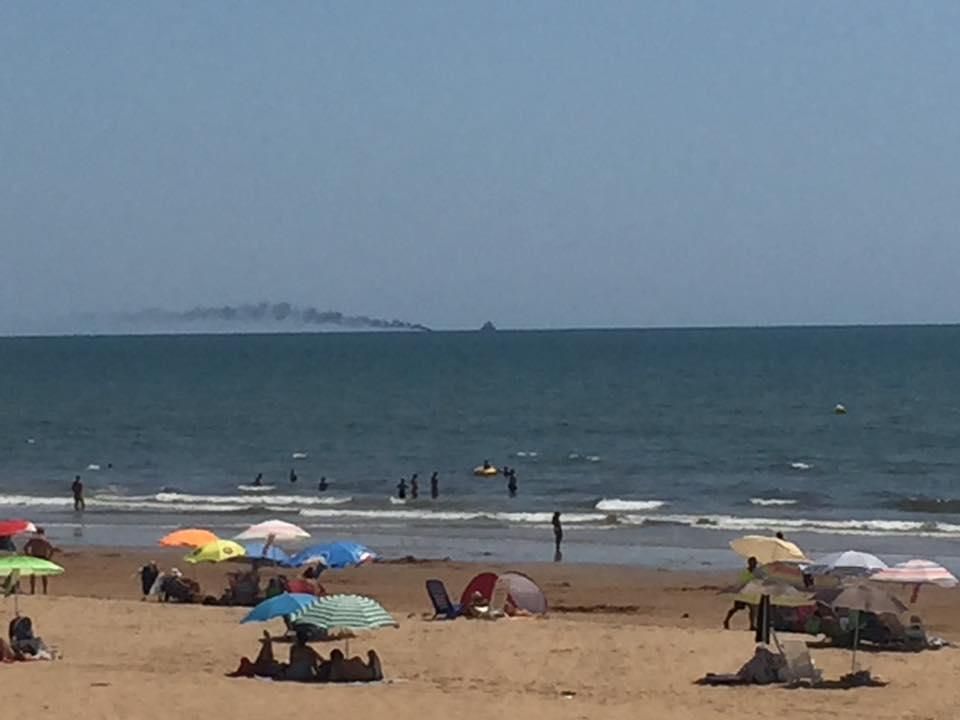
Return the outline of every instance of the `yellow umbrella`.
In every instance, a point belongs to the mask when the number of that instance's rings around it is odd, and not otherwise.
[[[764,565],[776,562],[785,562],[804,563],[811,562],[799,547],[793,543],[776,537],[749,535],[730,541],[731,548],[738,554],[745,558],[755,557],[760,565]]]
[[[183,559],[192,564],[203,562],[210,562],[215,563],[244,556],[246,553],[244,547],[237,543],[229,540],[217,540],[196,549]]]
[[[769,596],[771,605],[786,607],[801,607],[816,604],[812,594],[803,592],[788,584],[774,580],[754,580],[744,585],[734,596],[734,600],[754,605],[759,605],[763,595]]]
[[[159,540],[159,544],[164,547],[175,547],[200,548],[214,542],[220,539],[215,534],[208,530],[192,528],[188,528],[175,531],[170,533]]]

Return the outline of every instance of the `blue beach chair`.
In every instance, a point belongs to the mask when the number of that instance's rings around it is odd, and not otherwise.
[[[451,620],[459,617],[462,613],[462,609],[460,605],[451,602],[444,584],[440,579],[430,579],[426,581],[426,589],[435,610],[434,619],[446,619]]]

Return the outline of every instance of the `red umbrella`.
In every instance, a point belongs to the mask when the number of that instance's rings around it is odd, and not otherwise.
[[[36,528],[34,524],[25,520],[10,520],[6,521],[0,521],[0,537],[9,537],[17,534],[29,532],[35,532]]]

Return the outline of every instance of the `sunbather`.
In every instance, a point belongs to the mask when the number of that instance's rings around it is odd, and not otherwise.
[[[378,655],[372,649],[368,653],[368,662],[364,662],[359,656],[347,659],[339,649],[335,649],[331,653],[329,664],[329,674],[327,679],[331,682],[367,682],[383,680],[382,668]]]
[[[290,681],[309,682],[319,680],[321,673],[321,667],[324,662],[322,657],[308,644],[309,638],[309,631],[305,628],[297,628],[296,637],[290,649],[289,663],[280,675],[278,679]]]
[[[272,639],[269,633],[265,630],[261,639],[261,648],[255,660],[251,662],[248,658],[242,656],[238,669],[230,676],[235,677],[258,677],[277,678],[284,670],[285,666],[274,658],[272,646]]]
[[[509,617],[532,617],[532,613],[517,606],[509,595],[503,607],[504,614]]]
[[[23,659],[52,659],[49,650],[41,638],[37,637],[34,633],[31,619],[26,616],[14,617],[9,626],[10,646],[15,654]]]

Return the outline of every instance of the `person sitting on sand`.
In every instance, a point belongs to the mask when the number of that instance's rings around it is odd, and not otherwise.
[[[300,626],[296,631],[295,639],[290,649],[289,663],[280,675],[278,679],[287,681],[310,682],[318,680],[320,676],[323,659],[308,643],[310,636],[309,629]]]
[[[24,659],[52,659],[49,650],[41,638],[37,637],[34,633],[31,619],[26,616],[17,616],[10,622],[8,630],[11,648],[18,657]]]
[[[251,662],[248,658],[242,656],[238,669],[229,675],[232,677],[258,677],[277,678],[284,671],[285,666],[276,660],[273,653],[272,644],[273,640],[268,631],[264,630],[263,636],[260,640],[261,648],[255,660]]]
[[[496,618],[492,612],[489,600],[482,595],[479,591],[474,591],[471,596],[470,601],[464,609],[463,613],[465,617],[472,619],[482,619],[491,620]]]
[[[159,567],[155,561],[150,561],[138,570],[138,574],[141,582],[142,596],[142,600],[146,600],[149,595],[151,595],[154,584],[160,575]]]
[[[329,674],[327,678],[329,682],[371,682],[383,680],[383,674],[380,659],[374,650],[368,651],[368,662],[364,662],[359,656],[347,659],[339,649],[335,649],[331,653],[329,664]]]
[[[727,614],[723,622],[724,629],[730,629],[729,623],[734,614],[746,608],[749,612],[750,626],[750,631],[755,630],[755,608],[747,603],[740,601],[735,601],[733,605]],[[741,586],[746,584],[756,579],[757,559],[754,557],[750,557],[747,562],[747,569],[741,572],[740,579]]]
[[[504,604],[503,609],[504,615],[508,617],[531,617],[534,615],[526,610],[519,607],[509,595]]]

